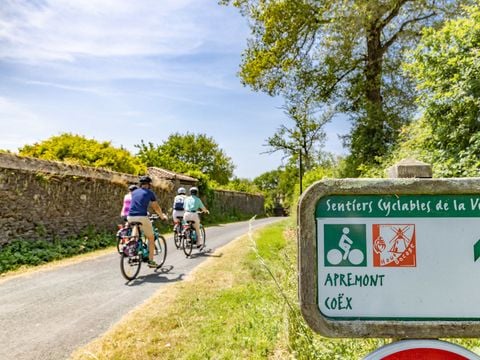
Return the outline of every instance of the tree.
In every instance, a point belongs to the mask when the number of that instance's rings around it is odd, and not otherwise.
[[[346,0],[334,1],[288,0],[281,1],[271,0],[223,0],[224,5],[233,2],[249,20],[252,36],[243,57],[240,73],[243,83],[271,95],[288,95],[294,93],[314,93],[318,103],[334,103],[340,111],[350,114],[354,125],[350,134],[344,139],[351,152],[350,164],[355,169],[359,164],[375,162],[375,158],[384,154],[395,144],[397,134],[402,125],[408,122],[415,108],[412,100],[414,95],[409,86],[409,79],[402,74],[400,65],[404,57],[404,50],[416,44],[421,29],[425,26],[434,26],[457,14],[461,5],[474,2],[470,0]]]
[[[278,151],[282,151],[286,157],[292,157],[296,159],[301,155],[304,166],[300,171],[311,169],[321,156],[321,148],[323,147],[325,139],[325,134],[322,127],[331,119],[333,113],[327,111],[319,116],[315,115],[308,100],[297,96],[287,102],[284,108],[285,114],[295,123],[293,127],[288,127],[282,124],[273,135],[266,140],[266,145],[270,148],[266,153],[272,153]]]
[[[298,170],[297,165],[290,163],[283,167],[280,167],[276,170],[270,171],[263,174],[253,180],[253,183],[261,190],[265,197],[265,207],[268,212],[272,213],[274,208],[281,207],[288,211],[292,205],[297,202],[293,198],[295,186],[298,182]]]
[[[262,174],[254,179],[253,182],[260,190],[263,193],[265,201],[265,210],[267,214],[273,214],[275,208],[281,206],[285,206],[285,202],[286,194],[282,190],[280,185],[283,173],[284,173],[281,169],[277,169]]]
[[[139,150],[137,156],[148,166],[155,166],[178,172],[188,174],[192,171],[199,171],[209,176],[210,179],[220,184],[227,184],[233,174],[234,166],[232,161],[211,137],[208,137],[204,134],[197,134],[187,133],[183,135],[179,133],[173,133],[162,145],[155,145],[151,142],[146,144],[142,141],[140,145],[135,145]]]
[[[372,176],[381,176],[385,168],[406,157],[414,157],[425,162],[432,164],[434,177],[450,177],[477,176],[480,165],[480,126],[478,121],[480,114],[480,55],[478,51],[480,47],[480,9],[471,7],[464,18],[448,22],[440,29],[426,29],[417,48],[411,53],[411,57],[405,67],[414,78],[420,92],[418,100],[421,112],[418,119],[402,129],[399,143],[389,156],[382,159],[382,166],[375,168],[367,168],[365,174]]]
[[[259,193],[260,191],[256,185],[254,184],[252,180],[245,178],[240,178],[236,177],[232,179],[231,179],[227,185],[222,187],[223,189],[228,190],[243,192],[255,194],[255,193]]]
[[[46,160],[51,160],[62,161],[68,163],[107,169],[120,172],[134,174],[144,173],[147,169],[140,161],[124,148],[115,148],[108,141],[101,142],[78,135],[64,133],[57,136],[53,136],[46,140],[32,145],[27,145],[19,149],[19,155],[33,157]]]

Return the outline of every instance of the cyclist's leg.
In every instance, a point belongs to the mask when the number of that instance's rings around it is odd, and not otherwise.
[[[194,214],[196,215],[196,220],[193,224],[194,227],[196,232],[197,238],[197,247],[199,247],[203,246],[203,239],[204,241],[202,234],[200,230],[200,220],[198,214]]]
[[[179,225],[180,221],[179,218],[183,218],[184,214],[184,211],[182,210],[173,210],[172,213],[172,217],[176,225],[178,223]]]
[[[150,221],[147,216],[134,216],[128,218],[130,222],[134,221],[136,222],[140,222],[141,224],[141,228],[145,236],[148,240],[149,256],[149,260],[152,260],[153,258],[155,248],[154,239],[154,234],[152,225]]]
[[[155,249],[154,236],[153,228],[150,222],[148,220],[148,222],[150,226],[142,226],[142,230],[144,231],[145,236],[148,240],[149,256],[149,260],[153,260],[154,253]]]

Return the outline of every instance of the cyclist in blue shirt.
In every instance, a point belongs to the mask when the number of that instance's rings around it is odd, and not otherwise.
[[[203,248],[204,239],[202,238],[202,234],[200,230],[200,218],[197,212],[199,210],[206,213],[209,213],[209,211],[198,196],[198,188],[192,187],[190,190],[190,196],[186,197],[184,203],[184,207],[185,211],[184,218],[185,221],[194,221],[194,226],[197,236],[197,248]]]
[[[152,184],[152,179],[148,176],[142,176],[139,180],[140,187],[132,192],[131,202],[128,216],[127,218],[128,222],[140,222],[143,232],[148,240],[149,256],[148,266],[154,268],[158,266],[153,259],[154,251],[155,247],[154,242],[154,234],[152,225],[147,215],[149,206],[163,219],[167,221],[167,216],[162,211],[157,201],[155,193],[151,190]]]

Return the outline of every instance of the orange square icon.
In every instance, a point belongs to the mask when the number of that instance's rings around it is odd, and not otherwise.
[[[415,224],[372,224],[373,250],[373,263],[374,267],[416,267],[416,249]]]

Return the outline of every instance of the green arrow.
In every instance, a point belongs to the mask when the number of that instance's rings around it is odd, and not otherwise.
[[[478,240],[474,245],[474,262],[478,260],[480,257],[480,240]]]

